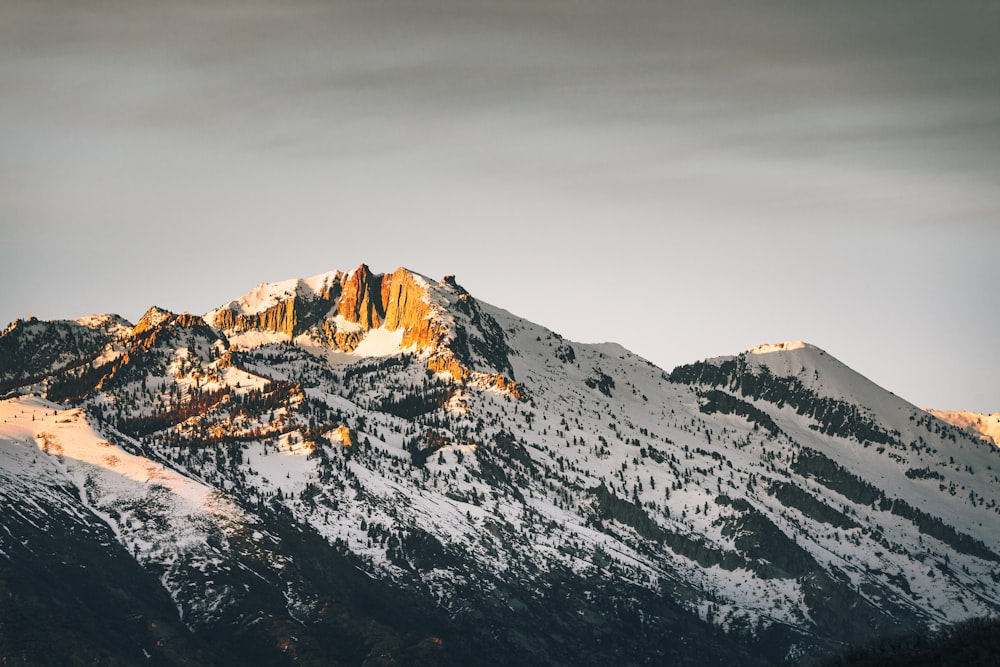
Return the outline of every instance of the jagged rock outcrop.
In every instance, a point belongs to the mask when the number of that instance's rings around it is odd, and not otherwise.
[[[120,337],[118,351],[90,359],[54,377],[49,384],[49,394],[61,400],[74,398],[93,390],[105,389],[165,366],[163,355],[154,354],[156,349],[172,350],[177,346],[189,348],[189,358],[197,358],[199,344],[205,354],[214,345],[220,342],[224,350],[228,345],[226,339],[209,326],[201,316],[185,313],[177,314],[154,306],[148,310],[130,332]]]
[[[446,332],[439,322],[432,320],[430,306],[425,287],[417,282],[413,274],[401,267],[384,279],[381,292],[386,316],[385,326],[392,331],[402,327],[404,331],[403,346],[413,345],[419,349],[436,345],[446,336]]]
[[[137,337],[147,332],[155,329],[175,316],[175,314],[165,309],[160,308],[156,306],[152,306],[144,314],[132,329],[131,333],[132,337]]]
[[[389,274],[374,274],[367,265],[361,264],[357,269],[345,274],[338,271],[307,279],[262,285],[244,297],[210,313],[206,319],[224,332],[235,333],[258,331],[278,333],[293,339],[302,334],[311,334],[312,339],[341,352],[354,352],[371,330],[381,328],[389,332],[402,331],[400,348],[413,350],[425,356],[428,369],[435,373],[447,373],[458,382],[474,380],[519,398],[525,394],[517,384],[507,355],[508,347],[502,330],[496,322],[482,311],[475,299],[449,275],[436,284],[402,267]]]
[[[357,441],[357,435],[352,429],[345,425],[339,425],[334,431],[335,435],[340,438],[341,447],[348,448],[354,447]]]
[[[348,330],[339,328],[334,321],[328,319],[320,323],[318,328],[322,334],[322,339],[332,348],[345,352],[353,352],[358,346],[364,338],[366,332],[363,328],[351,329]]]
[[[385,310],[382,295],[382,275],[373,275],[367,265],[362,264],[358,269],[344,277],[341,282],[342,290],[338,307],[338,312],[349,321],[359,323],[366,331],[380,326],[385,318]]]
[[[207,323],[203,317],[187,313],[176,314],[154,306],[147,311],[133,329],[129,338],[129,350],[125,355],[126,360],[130,354],[134,355],[138,351],[145,351],[155,347],[164,335],[170,335],[178,329],[186,329],[191,330],[196,334],[211,341],[218,340],[223,340]]]
[[[316,294],[314,298],[305,298],[298,294],[287,300],[281,301],[259,312],[247,314],[238,313],[231,307],[219,309],[213,313],[215,326],[224,330],[248,331],[253,330],[269,331],[284,334],[293,338],[303,333],[320,322],[330,309],[339,295],[339,284],[336,289],[330,288]]]

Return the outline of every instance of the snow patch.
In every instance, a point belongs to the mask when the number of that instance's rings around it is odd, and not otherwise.
[[[401,347],[404,330],[400,328],[393,331],[389,331],[383,327],[370,330],[352,354],[356,356],[365,357],[382,357],[398,353]]]

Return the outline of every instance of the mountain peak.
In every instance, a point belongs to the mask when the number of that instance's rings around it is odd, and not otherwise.
[[[331,361],[348,362],[354,357],[379,356],[409,350],[424,358],[430,371],[449,374],[459,382],[475,378],[517,394],[502,329],[449,274],[436,283],[402,266],[390,273],[375,273],[364,262],[349,272],[332,271],[315,276],[260,284],[245,295],[206,314],[205,320],[226,335],[237,347],[251,347],[278,342],[293,342]]]
[[[814,346],[803,341],[784,341],[784,342],[760,344],[746,351],[750,354],[768,354],[776,352],[791,351],[805,349],[821,351],[818,347]]]
[[[129,322],[119,315],[114,313],[106,313],[104,314],[95,314],[79,318],[74,320],[76,323],[89,328],[105,328],[112,329],[131,328],[132,326]]]
[[[137,335],[159,326],[165,322],[176,316],[175,313],[157,306],[151,306],[137,323],[133,329],[133,335]]]

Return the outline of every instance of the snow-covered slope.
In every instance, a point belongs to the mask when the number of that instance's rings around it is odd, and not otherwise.
[[[106,346],[127,333],[131,325],[117,315],[97,315],[74,320],[40,321],[34,318],[14,321],[0,336],[0,393],[14,387],[24,385],[92,359]]]
[[[814,657],[867,637],[1000,611],[1000,509],[996,499],[1000,450],[898,399],[811,344],[782,342],[665,371],[615,344],[583,345],[472,297],[449,276],[437,283],[404,269],[383,276],[362,268],[261,286],[202,317],[151,310],[139,324],[104,340],[103,348],[53,363],[31,384],[4,402],[5,471],[23,477],[28,456],[47,472],[28,475],[40,489],[70,488],[144,567],[156,573],[192,628],[249,627],[253,602],[270,594],[269,628],[295,651],[331,645],[308,629],[337,616],[346,600],[322,585],[324,568],[303,571],[301,563],[336,563],[408,598],[423,627],[439,611],[438,642],[402,644],[386,651],[398,657],[420,644],[439,660],[461,664],[488,654],[494,664],[736,663]],[[377,655],[374,635],[363,633],[364,657]],[[14,356],[3,377],[28,377]]]
[[[129,452],[105,438],[92,427],[81,408],[65,409],[38,397],[22,397],[0,402],[0,448],[4,455],[4,474],[46,480],[58,487],[69,483],[77,489],[82,506],[106,522],[123,546],[143,565],[160,573],[164,587],[178,595],[188,570],[213,571],[220,561],[219,545],[212,545],[214,535],[234,532],[243,520],[243,514],[234,503],[212,487],[186,477],[159,462]],[[210,589],[208,607],[217,607],[225,596],[219,591]]]
[[[304,279],[295,279],[272,283],[262,283],[238,299],[230,302],[224,307],[241,315],[252,315],[262,313],[279,304],[296,297],[304,299],[318,299],[323,292],[328,291],[341,280],[340,272],[328,272]]]
[[[950,411],[927,409],[928,413],[950,424],[979,435],[984,439],[1000,446],[1000,413],[984,414],[966,411]]]
[[[911,405],[883,389],[816,346],[800,341],[790,341],[774,344],[763,344],[746,351],[747,362],[752,366],[766,367],[776,377],[794,377],[802,383],[803,387],[819,394],[865,407],[878,414],[908,409]]]

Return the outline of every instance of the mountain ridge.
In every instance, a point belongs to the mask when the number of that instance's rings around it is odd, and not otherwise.
[[[991,441],[1000,447],[1000,412],[990,414],[978,413],[970,411],[950,411],[927,408],[926,411],[945,422],[977,434],[985,440]]]

